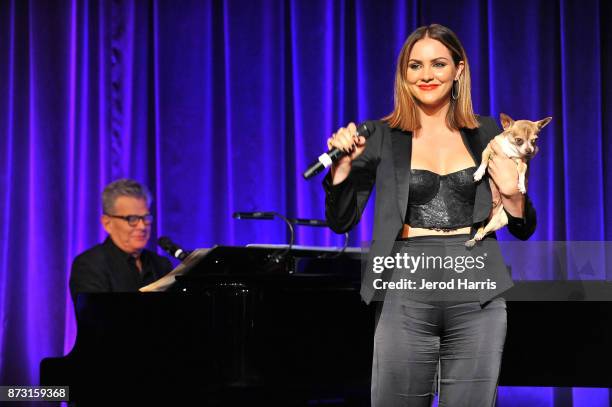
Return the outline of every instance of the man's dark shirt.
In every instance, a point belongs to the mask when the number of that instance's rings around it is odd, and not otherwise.
[[[79,255],[73,261],[69,285],[73,300],[77,299],[76,294],[82,292],[135,292],[140,288],[153,282],[169,272],[173,267],[168,259],[147,250],[142,251],[140,257],[142,264],[142,271],[138,270],[135,258],[129,254],[124,252],[115,245],[109,236],[103,243],[99,244]]]

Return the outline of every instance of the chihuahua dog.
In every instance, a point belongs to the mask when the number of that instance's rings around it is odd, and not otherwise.
[[[527,163],[538,151],[536,144],[540,130],[552,120],[552,116],[535,122],[527,120],[521,120],[515,121],[506,114],[500,113],[500,119],[504,131],[495,137],[495,139],[501,147],[505,155],[512,159],[516,163],[518,170],[518,188],[521,193],[526,194],[525,176],[527,169]],[[487,234],[495,231],[508,224],[508,219],[503,207],[500,203],[498,206],[494,206],[491,217],[486,225],[479,228],[473,239],[468,240],[465,244],[468,247],[473,247],[477,241],[482,240]],[[482,154],[482,160],[480,166],[474,174],[474,181],[480,181],[484,175],[493,152],[489,143]]]

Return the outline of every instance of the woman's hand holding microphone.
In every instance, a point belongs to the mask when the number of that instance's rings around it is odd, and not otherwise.
[[[347,178],[351,170],[352,162],[364,151],[366,143],[366,138],[362,136],[358,136],[356,125],[351,121],[346,127],[342,127],[327,140],[327,145],[328,149],[337,148],[346,153],[346,155],[337,160],[331,167],[332,184],[335,185],[340,183]]]

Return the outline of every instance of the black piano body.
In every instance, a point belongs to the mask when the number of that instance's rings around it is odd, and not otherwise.
[[[373,309],[365,305],[359,298],[360,253],[338,255],[333,252],[297,249],[285,255],[281,249],[264,248],[217,247],[199,264],[187,274],[179,277],[170,291],[150,293],[101,293],[79,294],[76,305],[77,337],[72,351],[63,358],[45,358],[41,364],[41,384],[70,385],[71,400],[94,401],[102,397],[113,399],[104,389],[116,392],[118,398],[152,398],[205,400],[207,405],[244,405],[258,400],[270,405],[304,405],[312,400],[368,400],[373,330]]]
[[[71,400],[84,401],[119,398],[180,400],[195,399],[207,405],[368,405],[376,306],[366,306],[359,298],[360,258],[358,253],[337,256],[316,250],[293,250],[286,255],[268,248],[218,247],[188,274],[178,278],[171,291],[156,293],[81,294],[76,302],[77,338],[73,350],[65,357],[44,359],[41,364],[41,385],[70,385]],[[602,301],[515,301],[508,301],[508,331],[499,385],[526,386],[612,387],[612,375],[608,367],[612,359],[612,302]]]

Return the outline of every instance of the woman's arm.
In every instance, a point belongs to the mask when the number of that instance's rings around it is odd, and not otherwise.
[[[522,194],[518,189],[518,170],[516,164],[504,154],[501,148],[495,140],[491,140],[492,148],[495,153],[494,157],[490,160],[488,171],[491,178],[498,187],[500,194],[502,203],[509,220],[508,227],[510,233],[519,239],[526,240],[534,233],[537,223],[536,212],[527,194]],[[501,133],[501,130],[492,118],[491,117],[486,125],[491,139],[496,135]]]
[[[523,195],[521,201],[523,202],[522,213],[521,215],[515,216],[506,206],[509,198],[504,198],[502,194],[502,202],[508,218],[508,228],[511,234],[521,240],[527,240],[534,233],[537,224],[536,211],[527,195]],[[512,203],[515,204],[516,200]]]
[[[337,233],[345,233],[358,223],[372,190],[376,176],[376,170],[379,160],[380,144],[382,140],[382,127],[372,122],[367,123],[373,127],[372,134],[366,143],[362,153],[351,162],[348,168],[335,168],[329,171],[323,181],[323,185],[325,192],[325,203],[326,219],[330,228]]]

